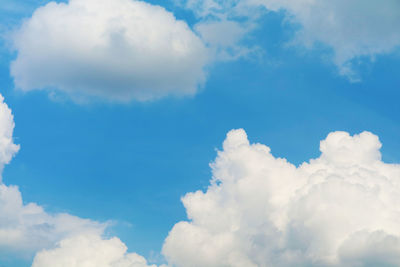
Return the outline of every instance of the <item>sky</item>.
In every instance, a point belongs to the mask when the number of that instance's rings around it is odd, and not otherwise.
[[[0,267],[32,267],[261,266],[400,266],[400,137],[400,49],[400,5],[397,0],[377,1],[235,0],[169,0],[165,1],[107,0],[76,0],[62,1],[32,0],[5,0],[0,3],[0,92],[3,98],[0,109]]]

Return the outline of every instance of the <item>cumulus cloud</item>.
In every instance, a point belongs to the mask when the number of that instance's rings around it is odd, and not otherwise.
[[[213,178],[206,192],[200,191],[189,193],[182,199],[189,221],[178,222],[170,232],[164,243],[163,252],[173,266],[356,266],[400,266],[400,165],[383,163],[379,149],[381,145],[377,136],[367,132],[352,136],[345,132],[332,132],[320,144],[321,156],[297,167],[282,158],[275,158],[267,146],[260,144],[250,144],[243,129],[230,131],[212,167]]]
[[[177,19],[162,7],[135,0],[71,0],[67,3],[51,2],[37,9],[32,16],[13,35],[13,45],[17,53],[17,58],[11,63],[11,72],[17,88],[26,91],[39,89],[58,90],[71,96],[76,100],[85,100],[89,97],[96,97],[114,101],[126,102],[131,100],[144,101],[159,98],[168,95],[194,95],[205,79],[204,68],[208,61],[208,51],[202,41],[188,26],[185,22]]]
[[[156,267],[156,265],[147,265],[147,261],[141,256],[135,253],[126,253],[127,247],[116,237],[109,239],[103,239],[96,235],[82,235],[62,240],[57,248],[50,250],[45,250],[40,252],[35,256],[32,267],[116,267]]]
[[[188,8],[193,10],[200,17],[214,16],[220,18],[229,18],[233,20],[237,18],[252,20],[258,19],[263,7],[265,11],[284,11],[286,20],[300,26],[294,41],[310,48],[317,43],[321,43],[332,48],[334,52],[333,61],[338,66],[341,73],[354,80],[358,78],[354,68],[354,60],[363,57],[371,57],[392,52],[400,46],[400,33],[398,29],[400,25],[400,4],[398,0],[378,1],[368,1],[358,0],[352,1],[340,0],[336,1],[322,0],[318,1],[300,0],[295,1],[287,0],[231,0],[227,1],[207,0],[182,0],[177,2],[183,3]]]

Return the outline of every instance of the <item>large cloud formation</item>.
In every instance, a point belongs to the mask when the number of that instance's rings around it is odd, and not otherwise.
[[[34,203],[24,203],[18,187],[5,185],[0,178],[0,257],[4,255],[21,255],[25,259],[40,251],[34,258],[33,267],[131,267],[148,267],[147,262],[144,258],[134,253],[126,253],[127,247],[116,237],[108,239],[103,237],[108,224],[80,218],[66,213],[56,214],[47,213],[42,207]],[[14,144],[13,138],[14,122],[12,112],[4,102],[4,98],[0,94],[0,172],[4,167],[19,150],[19,146]]]
[[[25,91],[38,89],[59,90],[70,95],[77,101],[86,101],[88,97],[96,97],[114,101],[128,102],[132,100],[143,101],[159,98],[168,95],[193,95],[205,79],[204,67],[208,61],[208,52],[202,41],[191,30],[185,22],[176,19],[173,14],[158,6],[135,0],[71,0],[67,3],[59,3],[51,2],[37,9],[31,17],[13,34],[13,45],[18,54],[11,66],[11,71],[16,87]]]
[[[260,144],[250,144],[243,129],[229,132],[223,146],[212,166],[213,176],[207,192],[199,191],[187,194],[183,199],[189,220],[177,223],[170,232],[164,244],[163,251],[170,263],[176,266],[248,266],[400,266],[400,165],[383,163],[381,159],[379,137],[367,132],[352,136],[345,132],[332,132],[320,144],[321,156],[297,167],[283,159],[274,157],[267,146]]]
[[[400,46],[400,33],[398,29],[400,25],[400,2],[396,0],[374,1],[352,0],[354,1],[340,0],[333,1],[327,0],[295,0],[230,0],[226,1],[210,0],[176,0],[195,12],[200,18],[216,17],[221,20],[241,18],[241,22],[245,18],[253,20],[262,13],[260,7],[266,10],[275,12],[284,11],[286,20],[300,26],[294,41],[310,48],[315,44],[321,43],[333,49],[334,53],[333,61],[339,68],[340,72],[352,79],[357,79],[357,74],[354,70],[354,60],[363,57],[369,57],[392,52]]]

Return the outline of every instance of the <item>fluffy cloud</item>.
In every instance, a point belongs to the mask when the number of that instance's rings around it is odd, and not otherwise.
[[[72,96],[77,101],[86,100],[88,96],[103,98],[108,100],[125,102],[133,100],[144,101],[159,98],[168,95],[193,95],[205,80],[204,67],[208,61],[208,51],[198,36],[192,32],[185,22],[176,19],[172,14],[161,7],[134,0],[71,0],[67,3],[59,3],[51,2],[35,11],[31,18],[24,22],[20,29],[13,34],[13,45],[18,54],[11,66],[11,71],[16,87],[25,91],[40,89],[57,89]]]
[[[352,79],[358,79],[354,69],[354,59],[362,57],[373,57],[377,55],[393,52],[400,44],[400,33],[398,29],[400,25],[400,2],[396,0],[380,1],[369,1],[357,0],[353,1],[341,0],[334,1],[324,0],[315,1],[311,0],[231,0],[227,1],[207,0],[183,0],[178,2],[184,3],[186,7],[192,9],[200,17],[214,16],[220,19],[225,18],[234,19],[240,17],[242,22],[244,17],[253,21],[261,11],[260,6],[268,11],[285,11],[287,21],[301,26],[294,41],[310,48],[316,43],[322,43],[332,48],[334,52],[333,61],[339,68],[340,72]]]
[[[145,259],[137,254],[133,253],[126,253],[127,249],[125,245],[117,238],[105,239],[100,238],[98,235],[83,235],[62,240],[57,248],[50,250],[45,250],[40,252],[35,256],[32,267],[116,267],[157,267],[154,265],[148,265]]]
[[[209,187],[206,192],[200,191],[189,193],[182,198],[189,220],[177,223],[170,232],[163,247],[163,251],[170,263],[176,266],[355,266],[400,266],[400,165],[388,164],[381,161],[379,137],[367,132],[352,136],[345,132],[332,132],[320,144],[321,156],[297,167],[283,159],[274,157],[267,146],[260,144],[250,144],[243,129],[229,132],[223,146],[212,166],[213,176]]]

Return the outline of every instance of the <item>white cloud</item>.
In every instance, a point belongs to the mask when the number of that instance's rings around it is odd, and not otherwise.
[[[309,47],[318,42],[323,43],[333,48],[335,53],[334,57],[334,61],[338,66],[342,74],[348,75],[352,78],[356,78],[355,74],[352,69],[352,60],[363,56],[372,57],[376,55],[390,53],[400,46],[400,33],[398,29],[400,26],[400,2],[396,0],[380,1],[365,1],[361,0],[351,1],[342,0],[336,1],[322,0],[324,1],[312,1],[308,0],[294,1],[260,0],[268,9],[275,10],[283,9],[287,11],[288,18],[295,23],[299,23],[302,27],[297,35],[297,40]]]
[[[84,101],[89,97],[98,97],[113,101],[127,102],[133,100],[143,101],[159,98],[168,95],[193,95],[205,79],[204,68],[208,61],[208,51],[201,40],[188,26],[184,21],[177,20],[173,14],[158,6],[135,0],[71,0],[67,3],[59,3],[51,2],[37,9],[31,17],[13,34],[13,45],[18,54],[16,59],[11,65],[11,71],[16,87],[25,91],[40,89],[59,90],[70,95],[77,101]]]
[[[372,58],[377,55],[391,53],[400,46],[400,33],[398,29],[400,25],[400,2],[396,0],[378,1],[369,1],[357,0],[353,1],[341,0],[334,1],[326,0],[298,0],[294,1],[288,0],[231,0],[227,1],[209,0],[177,0],[196,13],[200,17],[214,16],[220,18],[229,18],[233,20],[239,18],[253,21],[258,18],[262,7],[267,11],[285,11],[287,21],[301,25],[294,41],[310,48],[317,43],[322,43],[332,48],[334,52],[333,61],[339,67],[340,73],[346,75],[351,79],[357,80],[357,74],[354,70],[354,60],[363,57]]]
[[[206,192],[199,191],[188,194],[182,198],[189,220],[177,223],[170,232],[163,246],[163,252],[171,264],[178,266],[358,266],[400,266],[400,165],[383,163],[381,159],[379,137],[367,132],[352,136],[345,132],[332,132],[320,143],[321,156],[297,167],[283,159],[274,157],[267,146],[260,144],[250,144],[243,129],[229,132],[223,146],[212,166],[213,176],[209,187]]]
[[[4,98],[0,94],[0,184],[2,180],[1,175],[2,171],[5,165],[9,163],[14,155],[19,151],[19,145],[14,144],[13,139],[13,131],[15,126],[13,118],[11,111],[8,107],[4,102]]]
[[[52,247],[55,243],[62,239],[73,235],[93,233],[100,234],[104,231],[106,224],[102,224],[88,219],[84,219],[64,213],[60,214],[49,214],[40,206],[34,203],[23,204],[21,194],[16,186],[7,186],[0,183],[0,250],[17,252],[28,256],[40,249]]]
[[[156,265],[147,265],[147,261],[140,255],[133,253],[126,253],[127,247],[116,237],[109,239],[103,239],[96,235],[80,235],[80,236],[69,238],[61,241],[56,249],[40,251],[35,257],[32,266],[33,267],[116,267],[156,267]]]

